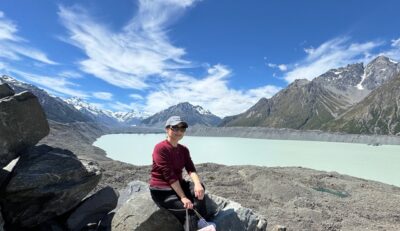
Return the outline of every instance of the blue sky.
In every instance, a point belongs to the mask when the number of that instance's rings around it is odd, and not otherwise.
[[[154,113],[181,102],[189,102],[195,105],[200,105],[221,117],[241,113],[250,107],[262,97],[269,98],[296,79],[305,78],[310,80],[331,69],[359,62],[366,63],[378,55],[385,55],[396,61],[400,61],[400,1],[391,0],[372,1],[350,0],[274,0],[151,0],[70,0],[66,1],[46,0],[1,0],[0,5],[0,74],[5,74],[36,85],[59,97],[66,98],[77,96],[101,108],[116,111],[138,110]]]

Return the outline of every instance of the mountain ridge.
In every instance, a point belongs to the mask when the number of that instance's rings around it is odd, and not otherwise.
[[[355,107],[374,91],[394,79],[400,74],[400,64],[384,56],[378,56],[365,66],[361,63],[353,64],[330,70],[310,81],[306,80],[296,80],[269,99],[262,99],[246,111],[240,114],[224,118],[220,126],[228,127],[233,126],[256,126],[276,128],[287,128],[303,130],[310,130],[341,131],[340,128],[347,132],[358,133],[368,132],[368,134],[393,134],[386,130],[390,133],[384,133],[385,129],[365,129],[345,129],[339,125],[332,125],[336,123],[340,124],[340,117]],[[375,126],[383,126],[382,123]],[[376,100],[371,100],[378,104]],[[329,126],[325,124],[332,124]]]

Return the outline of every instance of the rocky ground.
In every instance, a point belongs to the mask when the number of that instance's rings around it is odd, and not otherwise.
[[[208,192],[236,201],[262,215],[267,217],[269,230],[277,224],[286,226],[290,230],[400,230],[400,188],[377,182],[352,177],[332,172],[325,172],[302,168],[278,168],[250,166],[226,166],[209,163],[196,166],[206,186]],[[56,147],[67,148],[76,154],[97,160],[103,169],[103,177],[97,189],[110,185],[118,190],[124,188],[128,182],[135,180],[148,181],[150,166],[136,166],[112,160],[106,157],[104,151],[90,145],[101,135],[114,132],[83,124],[71,124],[67,125],[50,122],[51,131],[49,136],[40,142]]]

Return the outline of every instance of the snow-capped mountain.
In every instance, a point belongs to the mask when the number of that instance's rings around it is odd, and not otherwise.
[[[141,121],[149,116],[148,113],[143,112],[139,112],[134,110],[127,112],[114,112],[107,110],[101,109],[94,105],[86,102],[82,99],[77,97],[73,97],[64,101],[69,104],[86,115],[92,118],[93,120],[110,125],[138,125]]]
[[[188,102],[184,102],[170,107],[169,108],[157,113],[150,117],[142,121],[142,124],[150,126],[164,127],[165,122],[170,116],[177,115],[183,117],[189,124],[189,126],[197,125],[214,126],[218,125],[220,123],[221,119],[209,111],[205,109],[200,106],[194,106]]]

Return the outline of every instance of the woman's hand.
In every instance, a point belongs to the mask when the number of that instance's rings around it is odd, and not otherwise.
[[[193,204],[187,197],[183,197],[182,199],[181,197],[181,201],[183,204],[184,208],[189,209],[193,209]]]
[[[200,184],[195,184],[194,189],[195,197],[199,199],[199,200],[203,200],[204,196],[204,190],[203,186],[199,183]]]

